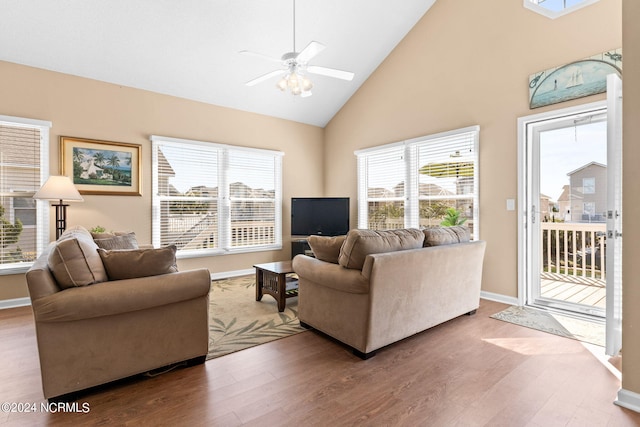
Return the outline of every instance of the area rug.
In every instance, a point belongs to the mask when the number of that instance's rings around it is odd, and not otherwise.
[[[542,310],[526,307],[511,306],[504,310],[491,316],[492,318],[553,334],[605,347],[605,325],[602,323],[580,319]]]
[[[206,359],[211,359],[261,344],[305,331],[300,325],[297,314],[297,297],[288,298],[285,310],[278,313],[276,300],[271,296],[265,294],[260,302],[255,300],[255,275],[232,278],[212,281],[210,296],[209,325],[209,351]]]

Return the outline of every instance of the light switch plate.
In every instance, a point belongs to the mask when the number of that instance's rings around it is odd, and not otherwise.
[[[507,199],[506,202],[506,209],[509,211],[514,211],[515,209],[515,199]]]

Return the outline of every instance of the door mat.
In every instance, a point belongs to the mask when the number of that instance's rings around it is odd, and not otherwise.
[[[592,321],[576,318],[560,314],[527,307],[511,306],[506,309],[491,316],[491,318],[565,337],[605,347],[605,326],[604,322]]]

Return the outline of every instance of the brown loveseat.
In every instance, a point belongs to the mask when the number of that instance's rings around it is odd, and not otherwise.
[[[298,254],[293,261],[293,268],[299,277],[298,313],[301,324],[318,330],[352,347],[358,356],[368,359],[377,349],[464,314],[473,314],[479,305],[483,260],[486,243],[482,241],[469,242],[468,230],[463,227],[443,227],[423,230],[411,229],[382,231],[352,230],[344,237],[332,238],[311,236],[309,243],[316,258]]]
[[[67,231],[38,258],[26,275],[34,315],[44,395],[47,399],[55,398],[94,386],[184,361],[191,363],[203,362],[208,350],[208,317],[210,274],[206,269],[177,272],[175,265],[175,248],[149,249],[133,249],[125,251],[102,251],[102,257],[98,251],[98,247],[87,230],[78,227]]]

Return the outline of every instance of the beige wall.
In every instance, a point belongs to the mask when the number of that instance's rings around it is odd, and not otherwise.
[[[289,200],[291,196],[339,195],[352,197],[352,212],[356,212],[356,163],[353,150],[476,124],[480,125],[480,163],[481,237],[488,242],[483,290],[511,296],[517,295],[517,214],[505,210],[505,198],[516,198],[516,118],[554,108],[528,110],[527,76],[532,73],[623,45],[625,75],[640,76],[640,30],[635,21],[640,14],[640,3],[636,0],[606,0],[553,21],[524,9],[521,1],[494,0],[489,8],[485,2],[440,0],[434,6],[324,130],[318,128],[55,73],[0,62],[0,114],[52,120],[52,173],[58,169],[57,136],[63,135],[131,142],[143,145],[144,191],[143,198],[92,196],[70,208],[70,222],[89,226],[100,224],[110,229],[134,228],[145,242],[150,240],[150,158],[148,135],[155,134],[272,149],[284,150],[284,231],[288,230]],[[640,340],[636,329],[640,328],[640,283],[640,246],[633,243],[640,234],[640,193],[634,190],[640,179],[640,172],[636,164],[640,154],[640,90],[638,79],[626,79],[624,87],[624,219],[624,338],[623,388],[640,393]],[[247,268],[257,262],[288,258],[287,235],[283,251],[181,261],[181,269],[206,264],[213,272]],[[22,275],[0,277],[0,300],[26,296]],[[560,104],[558,108],[603,99],[602,95]],[[323,154],[323,140],[326,168],[320,160]],[[624,23],[624,44],[621,27]]]
[[[623,350],[624,356],[622,361],[623,373],[622,388],[640,394],[640,309],[640,262],[640,244],[640,220],[640,193],[637,189],[640,181],[640,169],[637,164],[640,157],[640,120],[640,80],[640,27],[637,22],[640,15],[640,2],[636,0],[623,0],[623,35],[624,75],[628,77],[623,80],[623,236]]]
[[[328,194],[343,192],[347,189],[355,207],[357,194],[354,150],[473,125],[480,125],[480,237],[488,242],[485,264],[483,286],[484,291],[515,297],[517,293],[517,212],[506,210],[506,199],[517,197],[517,118],[544,111],[604,99],[603,94],[535,110],[528,108],[528,76],[535,72],[584,58],[621,46],[621,0],[605,0],[559,19],[552,20],[523,8],[521,1],[493,0],[490,7],[479,1],[438,1],[327,126],[325,135],[327,171],[325,175],[325,189]]]
[[[283,218],[284,242],[282,251],[276,251],[180,260],[179,268],[207,267],[213,272],[218,272],[250,268],[254,263],[288,259],[290,255],[289,234],[290,198],[294,196],[321,196],[323,192],[323,146],[324,130],[317,127],[168,96],[0,61],[0,114],[52,121],[53,125],[50,132],[51,152],[50,168],[53,175],[59,173],[58,139],[59,135],[142,144],[143,197],[102,196],[86,195],[84,203],[73,203],[68,209],[68,225],[80,225],[90,228],[99,224],[110,230],[130,229],[135,231],[141,242],[151,242],[151,154],[149,136],[153,134],[283,151]],[[27,297],[23,275],[0,276],[0,300]],[[52,227],[51,236],[56,235]]]

